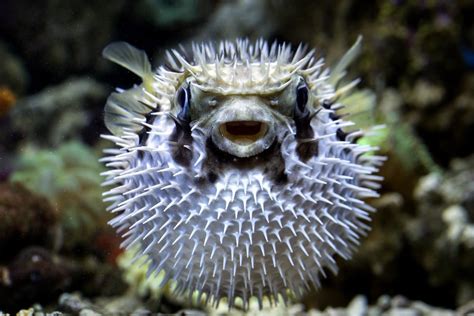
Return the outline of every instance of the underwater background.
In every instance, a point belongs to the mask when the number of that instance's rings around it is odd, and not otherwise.
[[[380,198],[368,201],[379,210],[373,216],[372,229],[351,261],[337,260],[340,270],[337,276],[330,275],[322,281],[322,288],[293,303],[259,311],[257,304],[248,314],[313,315],[467,315],[474,312],[474,26],[474,1],[422,0],[314,1],[252,0],[160,0],[114,1],[0,0],[0,312],[29,314],[52,312],[82,315],[132,313],[245,314],[237,309],[229,311],[224,303],[217,309],[173,295],[172,284],[159,289],[160,279],[146,279],[146,268],[138,263],[131,265],[132,254],[120,249],[121,238],[106,224],[110,217],[102,200],[104,166],[97,161],[109,144],[99,136],[107,132],[102,119],[106,97],[117,87],[128,88],[139,81],[134,75],[104,60],[100,53],[109,42],[122,40],[147,51],[155,67],[163,62],[166,50],[188,43],[241,37],[283,41],[296,45],[303,41],[316,49],[317,56],[325,56],[328,65],[342,56],[360,34],[364,37],[362,54],[350,69],[349,78],[362,78],[352,102],[358,110],[357,123],[362,126],[386,124],[384,132],[364,141],[380,147],[388,159],[381,171],[384,179]]]

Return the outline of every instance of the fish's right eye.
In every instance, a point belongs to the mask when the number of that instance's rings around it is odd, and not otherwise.
[[[190,100],[191,96],[189,84],[184,86],[180,87],[177,93],[177,97],[176,99],[181,108],[177,116],[179,120],[185,122],[189,122],[190,120]]]
[[[301,113],[305,112],[305,110],[308,100],[308,88],[306,84],[307,83],[302,82],[304,83],[300,84],[297,88],[296,97],[296,104],[298,109]]]
[[[296,105],[294,111],[294,116],[295,120],[300,120],[309,115],[309,111],[307,107],[307,105],[309,98],[309,90],[307,85],[305,81],[301,80],[296,90]]]

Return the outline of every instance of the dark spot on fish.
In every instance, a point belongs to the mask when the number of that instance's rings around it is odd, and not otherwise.
[[[189,149],[192,144],[192,140],[191,133],[186,130],[179,127],[178,122],[172,134],[170,135],[169,139],[172,145],[172,152],[171,154],[174,161],[183,166],[190,166],[193,156],[193,152]]]
[[[172,152],[172,156],[174,161],[182,166],[186,166],[186,167],[190,166],[193,154],[190,150],[182,146],[177,146],[177,148]]]
[[[299,158],[304,162],[308,160],[312,157],[317,156],[319,153],[319,142],[317,141],[304,142],[298,141],[297,147],[296,148],[296,152]]]
[[[175,127],[169,139],[173,145],[172,156],[177,163],[183,166],[190,166],[193,155],[191,148],[192,141],[191,128],[190,103],[191,93],[189,85],[186,85],[179,88],[177,92],[177,102],[181,108],[176,116],[171,116],[175,123]]]
[[[355,144],[361,139],[363,135],[359,135],[352,137],[352,141],[350,141],[354,144]]]
[[[336,136],[339,141],[344,141],[347,135],[343,130],[339,128],[336,132]]]
[[[146,126],[144,126],[140,132],[138,134],[139,140],[139,144],[140,146],[144,146],[148,137],[148,133],[150,130],[150,128]],[[147,124],[151,125],[153,124],[154,116],[150,114],[153,112],[151,112],[144,116]]]
[[[295,116],[296,135],[295,136],[297,140],[297,146],[296,151],[299,157],[302,161],[306,161],[312,157],[318,154],[318,145],[317,141],[314,141],[314,132],[311,126],[311,121],[312,117],[309,113],[309,110],[298,117]]]
[[[320,111],[311,114],[307,106],[309,98],[309,90],[305,82],[299,84],[297,91],[297,95],[296,106],[294,112],[294,119],[296,130],[296,142],[297,140],[296,152],[300,160],[306,161],[318,154],[319,150],[318,143],[314,138],[314,132],[311,125],[312,118]]]
[[[209,172],[207,176],[208,180],[210,183],[214,183],[216,182],[218,178],[217,174],[211,171],[212,172]]]
[[[311,121],[312,117],[308,108],[307,105],[309,98],[309,90],[306,83],[302,80],[297,87],[296,96],[296,102],[293,115],[294,120],[296,128],[296,139],[303,139],[312,138],[314,135],[311,125]]]
[[[307,107],[306,106],[308,101],[309,95],[308,97],[309,91],[309,90],[305,82],[303,81],[298,85],[297,89],[296,98],[296,103],[297,111],[294,112],[298,112],[303,113],[306,111]]]
[[[139,145],[144,145],[146,142],[148,129],[147,127],[143,127],[138,133],[139,141]]]
[[[288,177],[285,172],[280,172],[274,179],[275,183],[279,185],[283,185],[287,183],[288,183]]]
[[[314,137],[314,133],[310,123],[311,122],[311,118],[309,114],[307,116],[299,118],[295,118],[296,134],[296,138],[299,139],[305,139]]]
[[[334,121],[339,119],[341,117],[336,114],[337,113],[332,112],[330,114],[329,112],[329,117],[331,120],[335,120]]]
[[[331,109],[333,103],[329,100],[325,99],[327,100],[323,100],[321,104],[323,108],[324,107],[326,109]]]
[[[197,187],[206,185],[208,181],[207,177],[201,176],[197,176],[199,177],[194,177],[194,182]]]

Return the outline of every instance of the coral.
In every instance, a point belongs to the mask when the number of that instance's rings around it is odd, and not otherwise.
[[[96,154],[82,143],[76,142],[70,142],[62,145],[55,150],[42,150],[31,147],[25,147],[22,151],[17,162],[17,168],[11,177],[11,181],[22,183],[32,191],[48,198],[59,211],[61,224],[63,231],[63,243],[65,248],[69,248],[79,244],[90,243],[95,233],[105,225],[107,215],[104,211],[105,206],[102,200],[101,178],[99,174],[102,170],[102,166],[98,163]]]
[[[469,155],[469,139],[463,136],[472,133],[474,122],[472,107],[465,106],[467,100],[472,100],[472,82],[471,77],[461,55],[461,48],[466,42],[465,36],[473,26],[466,24],[469,14],[474,8],[473,4],[469,2],[415,1],[377,1],[373,8],[376,20],[360,30],[366,37],[369,44],[362,57],[361,70],[368,82],[374,85],[378,82],[381,89],[380,94],[385,94],[386,89],[398,89],[402,102],[398,112],[394,131],[400,130],[400,135],[396,137],[403,147],[405,137],[401,134],[406,134],[408,142],[421,144],[424,148],[409,146],[398,150],[405,158],[421,149],[426,154],[421,154],[423,168],[429,172],[434,171],[432,163],[446,167],[452,157]],[[462,95],[462,104],[460,98],[455,95]],[[391,115],[390,111],[382,114]]]
[[[420,180],[415,192],[415,198],[419,206],[416,210],[416,216],[406,223],[406,233],[414,250],[414,254],[417,261],[428,272],[430,284],[435,287],[451,286],[459,305],[466,303],[474,294],[474,284],[467,280],[473,280],[474,276],[472,269],[474,265],[474,258],[472,254],[474,250],[474,157],[472,156],[464,160],[456,160],[452,161],[450,170],[444,175],[437,173],[431,173]]]
[[[20,99],[15,107],[11,112],[12,125],[16,133],[21,133],[24,140],[33,143],[44,145],[55,146],[67,140],[79,137],[81,132],[86,131],[91,128],[89,123],[93,118],[94,107],[102,102],[106,94],[106,89],[103,85],[92,79],[88,78],[72,78],[59,85],[48,88],[34,95]]]
[[[450,157],[463,157],[472,153],[472,147],[468,136],[474,133],[474,101],[474,75],[471,74],[464,77],[459,84],[458,89],[455,96],[445,98],[426,109],[416,110],[411,119],[415,122],[420,135],[424,138],[427,145],[434,157],[439,157],[438,159],[442,164],[446,165]],[[418,101],[412,104],[420,104]],[[433,95],[437,93],[431,92]]]
[[[329,278],[319,292],[304,299],[306,306],[321,308],[346,304],[349,298],[359,293],[366,293],[371,302],[384,293],[391,294],[400,293],[413,299],[426,301],[432,299],[430,303],[453,307],[467,304],[474,294],[473,274],[474,228],[473,222],[474,198],[474,157],[452,161],[450,169],[443,173],[433,171],[413,184],[404,179],[405,174],[393,174],[402,178],[402,185],[409,186],[396,192],[386,192],[377,200],[370,203],[379,210],[373,217],[373,228],[352,261],[340,263],[341,272],[337,278]],[[391,179],[392,186],[396,180]]]
[[[51,237],[53,237],[58,219],[58,212],[50,203],[46,198],[37,195],[32,192],[22,185],[17,183],[0,183],[0,247],[2,250],[0,253],[0,261],[14,254],[24,246],[33,244],[38,245],[52,244]]]
[[[164,278],[163,274],[147,276],[148,267],[149,268],[144,257],[138,260],[135,259],[135,255],[140,249],[136,248],[124,251],[118,258],[117,262],[119,267],[124,271],[124,279],[129,285],[133,292],[137,294],[140,297],[151,297],[157,299],[163,295],[169,294],[170,285],[162,286],[162,282]]]
[[[13,106],[16,102],[16,97],[14,93],[9,89],[6,87],[1,87],[0,85],[0,117],[1,117],[8,113]]]

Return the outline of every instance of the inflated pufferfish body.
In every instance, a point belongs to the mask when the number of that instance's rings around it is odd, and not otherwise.
[[[142,78],[142,85],[112,93],[105,106],[105,123],[113,135],[103,136],[118,145],[103,159],[111,170],[106,173],[105,185],[113,185],[105,199],[113,204],[108,209],[117,216],[110,222],[125,238],[124,247],[139,246],[138,256],[146,255],[150,263],[150,272],[165,271],[165,280],[175,280],[178,292],[198,293],[214,303],[226,296],[231,307],[239,296],[246,308],[250,296],[276,298],[280,295],[286,302],[289,292],[300,296],[309,285],[319,287],[319,276],[327,268],[336,273],[335,254],[349,260],[359,237],[369,229],[364,222],[372,208],[363,202],[361,198],[377,196],[379,176],[373,175],[383,158],[367,153],[375,148],[356,144],[361,131],[348,132],[347,127],[354,124],[338,116],[335,111],[343,106],[337,100],[354,86],[356,82],[337,88],[346,67],[360,51],[360,38],[332,71],[322,69],[323,62],[301,46],[293,53],[289,45],[268,44],[262,39],[253,44],[245,40],[193,46],[191,58],[173,49],[168,55],[168,65],[159,67],[154,73],[145,54],[125,43],[113,43],[104,50],[105,57],[127,68]]]

